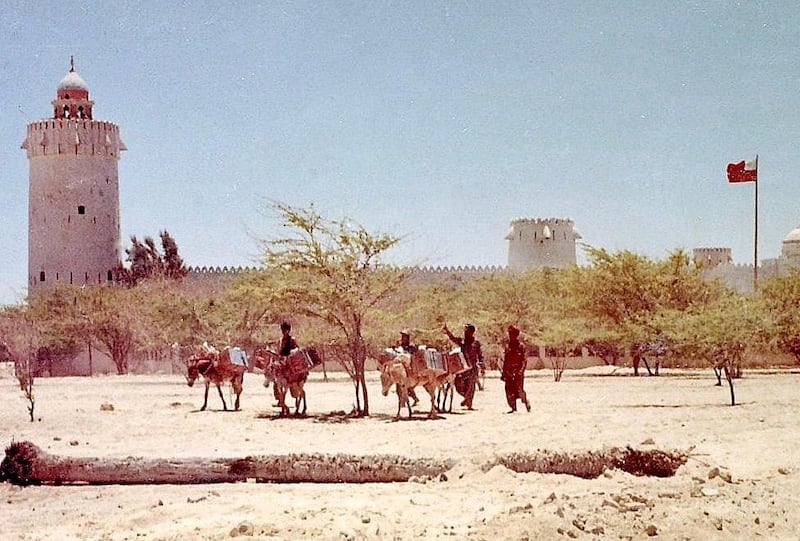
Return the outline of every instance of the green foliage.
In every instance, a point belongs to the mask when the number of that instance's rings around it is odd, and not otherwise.
[[[796,359],[800,362],[800,270],[793,270],[789,275],[771,280],[759,287],[758,296],[769,316],[771,341],[778,350],[794,355]]]
[[[130,286],[134,286],[145,280],[153,278],[165,278],[173,280],[180,280],[188,274],[188,270],[178,252],[177,244],[167,231],[161,231],[159,235],[161,242],[161,252],[156,246],[152,237],[145,237],[143,242],[139,241],[136,236],[131,236],[131,247],[126,249],[126,260],[130,265],[126,268],[120,264],[115,271],[117,281]]]

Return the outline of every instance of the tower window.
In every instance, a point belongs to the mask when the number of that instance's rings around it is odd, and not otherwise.
[[[46,274],[45,276],[45,271],[40,271],[39,280],[41,282],[45,282]]]
[[[107,281],[109,281],[109,282],[113,280],[113,274],[111,270],[107,271]]]
[[[79,205],[77,208],[79,216],[80,215],[84,215],[85,213],[85,206],[83,205]]]

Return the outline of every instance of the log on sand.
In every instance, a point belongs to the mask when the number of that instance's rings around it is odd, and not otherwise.
[[[29,442],[14,442],[7,448],[5,457],[0,465],[0,477],[19,485],[70,485],[83,484],[96,485],[119,484],[191,484],[241,482],[251,480],[258,482],[289,483],[309,482],[318,483],[406,482],[413,476],[436,477],[449,469],[455,464],[451,461],[424,459],[413,459],[390,455],[368,455],[364,456],[308,454],[253,456],[232,459],[222,458],[153,459],[129,458],[122,459],[67,457],[48,454]]]
[[[551,473],[566,474],[588,479],[597,478],[607,470],[620,470],[638,476],[672,477],[679,467],[686,463],[689,455],[683,452],[669,452],[656,449],[641,450],[628,447],[613,447],[599,451],[557,452],[539,451],[533,454],[513,453],[498,457],[494,462],[484,466],[484,470],[498,464],[518,473]]]
[[[276,483],[351,483],[406,482],[412,478],[447,479],[443,474],[455,466],[455,460],[411,459],[394,455],[342,455],[305,454],[250,456],[244,458],[124,459],[65,457],[48,454],[29,442],[14,442],[6,450],[6,456],[0,464],[0,478],[19,485],[193,484],[253,481]],[[601,451],[553,452],[541,450],[532,454],[514,453],[497,456],[482,466],[485,472],[499,464],[518,473],[533,472],[567,474],[589,479],[598,477],[608,470],[616,469],[640,476],[670,477],[687,461],[688,453],[615,447]]]

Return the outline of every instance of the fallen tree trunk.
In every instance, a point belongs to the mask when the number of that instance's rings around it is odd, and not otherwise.
[[[680,452],[667,452],[655,449],[651,450],[639,450],[628,447],[622,448],[614,447],[603,451],[555,452],[540,451],[534,454],[513,453],[499,457],[493,465],[500,464],[518,473],[554,473],[567,474],[589,479],[599,477],[607,470],[618,469],[637,476],[671,477],[687,461],[688,455]]]
[[[221,458],[155,459],[129,458],[123,459],[64,457],[48,454],[29,442],[14,442],[6,450],[6,455],[0,466],[0,475],[12,483],[20,485],[193,484],[239,482],[253,480],[257,482],[290,483],[306,482],[327,483],[405,482],[414,476],[435,477],[451,468],[454,462],[425,459],[412,459],[389,455],[368,455],[364,456],[308,454],[258,456],[230,459]]]
[[[392,455],[343,455],[301,454],[258,456],[230,459],[223,458],[153,459],[131,458],[122,459],[65,457],[48,454],[29,442],[14,442],[6,450],[6,456],[0,464],[0,478],[19,485],[195,484],[241,482],[250,480],[272,483],[352,483],[407,482],[413,477],[447,479],[442,475],[456,465],[454,460],[413,459]],[[566,474],[589,479],[598,477],[606,470],[618,469],[635,475],[665,477],[672,476],[688,459],[687,453],[614,447],[601,451],[513,453],[496,457],[483,466],[484,472],[499,464],[518,473],[547,473]]]

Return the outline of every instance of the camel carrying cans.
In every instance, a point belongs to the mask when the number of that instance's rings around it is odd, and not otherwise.
[[[309,371],[313,368],[321,363],[321,359],[314,347],[308,348],[299,348],[292,350],[286,360],[285,368],[287,372],[287,376],[299,376]]]
[[[445,367],[444,368],[449,374],[460,374],[466,372],[471,368],[465,356],[461,350],[456,348],[442,355]]]

